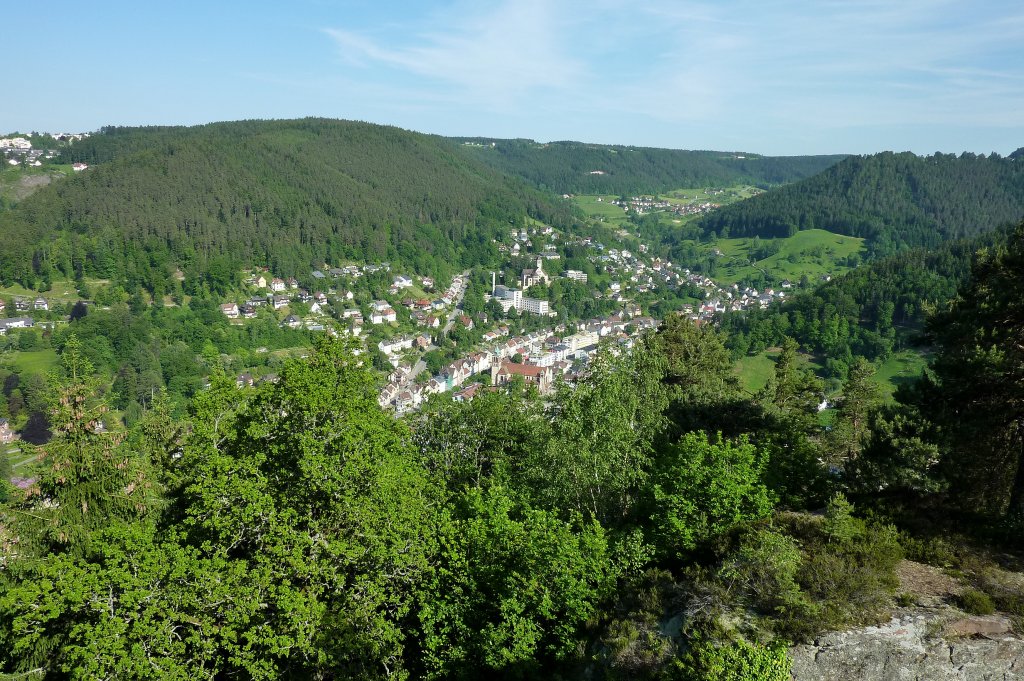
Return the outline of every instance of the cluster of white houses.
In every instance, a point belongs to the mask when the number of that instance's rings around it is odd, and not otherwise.
[[[625,315],[614,315],[607,318],[591,320],[582,324],[575,333],[559,337],[550,331],[541,331],[523,336],[507,337],[507,327],[501,327],[498,332],[488,332],[484,337],[485,348],[454,361],[426,383],[418,384],[411,381],[412,371],[408,366],[399,365],[379,395],[380,406],[393,408],[400,414],[416,408],[432,394],[452,392],[455,400],[471,399],[479,388],[472,386],[461,389],[473,376],[489,372],[492,385],[501,386],[518,376],[544,394],[551,390],[557,377],[569,374],[576,361],[588,359],[603,339],[624,348],[631,348],[636,334],[657,327],[657,321],[649,317],[629,317]],[[417,339],[403,338],[398,347],[413,347]],[[388,348],[394,348],[393,340],[388,342]]]
[[[29,317],[14,317],[12,318],[0,318],[0,336],[6,335],[9,330],[34,327],[35,323],[33,319]]]
[[[293,278],[284,279],[273,277],[258,272],[246,278],[245,283],[254,288],[267,290],[266,295],[256,295],[241,303],[233,302],[225,303],[220,306],[221,311],[230,319],[256,317],[259,308],[269,306],[275,309],[281,309],[293,302],[309,303],[311,315],[325,314],[324,308],[329,301],[328,296],[321,292],[310,293],[304,289],[299,288],[299,282]],[[463,276],[456,276],[447,290],[436,300],[408,300],[403,302],[412,312],[413,317],[420,325],[436,328],[441,324],[437,318],[426,315],[423,311],[441,311],[451,306],[462,295],[465,285]],[[372,302],[370,306],[369,323],[377,325],[397,322],[397,312],[389,301],[380,299]],[[390,264],[351,266],[328,269],[332,277],[360,276],[364,273],[390,269]],[[351,331],[358,336],[365,321],[362,311],[353,307],[346,307],[340,311],[340,317],[351,325]],[[398,274],[388,291],[393,295],[413,285],[413,278]],[[332,299],[343,306],[355,299],[352,290],[343,290]],[[427,291],[434,288],[434,280],[429,277],[422,277],[419,282]],[[313,273],[314,279],[326,279],[326,274],[316,269]],[[281,323],[294,328],[300,327],[290,318]]]
[[[42,165],[42,159],[54,159],[58,154],[58,150],[54,148],[45,149],[33,148],[31,141],[23,137],[12,137],[10,138],[0,138],[0,153],[6,158],[8,165],[24,165],[38,167]],[[58,138],[54,137],[55,143]]]
[[[686,204],[670,202],[665,200],[660,200],[647,196],[635,196],[625,201],[618,199],[609,202],[622,208],[626,213],[633,212],[640,215],[653,211],[665,211],[680,215],[689,215],[704,214],[720,207],[720,204],[709,202],[693,202]],[[604,199],[598,197],[599,202]]]
[[[51,308],[49,303],[44,297],[37,297],[33,302],[21,297],[15,297],[13,300],[13,310],[20,312],[27,312],[32,310],[39,311],[47,311]],[[0,299],[0,314],[5,312],[7,307],[4,301]]]

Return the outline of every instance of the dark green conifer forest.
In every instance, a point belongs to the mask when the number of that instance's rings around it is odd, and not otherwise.
[[[785,184],[817,174],[845,157],[841,155],[779,157],[767,157],[742,152],[688,151],[565,142],[538,143],[531,140],[494,140],[487,138],[455,138],[463,143],[464,153],[506,173],[525,179],[533,185],[558,193],[609,194],[659,193],[683,187],[726,186],[745,183],[765,188]]]
[[[786,237],[800,230],[816,228],[867,239],[870,252],[877,256],[890,255],[906,247],[938,247],[949,239],[969,238],[997,227],[1015,224],[1024,212],[1024,165],[1011,157],[941,154],[923,157],[910,153],[884,152],[876,155],[848,157],[820,174],[719,211],[702,219],[702,229],[724,236]]]
[[[283,276],[307,276],[312,269],[348,261],[398,263],[425,275],[448,276],[469,266],[496,262],[492,238],[527,215],[566,228],[574,221],[569,206],[463,156],[454,144],[443,139],[371,124],[308,119],[297,121],[252,121],[183,128],[111,128],[67,148],[64,160],[96,164],[84,172],[35,193],[9,211],[0,212],[0,230],[10,238],[0,257],[0,279],[30,284],[41,276],[91,276],[125,280],[155,293],[171,290],[176,267],[185,274],[185,282],[223,284],[224,273],[255,264],[268,266]]]

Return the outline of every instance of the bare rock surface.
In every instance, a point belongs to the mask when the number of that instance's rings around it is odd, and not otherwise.
[[[793,659],[792,678],[799,681],[1024,681],[1024,640],[1014,634],[1009,620],[1001,616],[967,616],[951,608],[907,608],[899,611],[888,623],[824,635],[810,644],[796,646],[789,651]]]

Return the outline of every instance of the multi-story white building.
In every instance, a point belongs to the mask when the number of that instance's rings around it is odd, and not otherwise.
[[[506,313],[510,308],[514,308],[518,311],[522,310],[523,304],[522,290],[507,287],[503,285],[496,285],[493,289],[493,298],[498,302]]]
[[[539,315],[548,315],[550,311],[549,302],[546,300],[530,298],[522,298],[522,311]]]

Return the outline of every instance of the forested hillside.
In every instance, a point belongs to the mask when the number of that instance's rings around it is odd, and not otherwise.
[[[1006,231],[998,230],[975,238],[950,241],[933,250],[921,248],[910,249],[862,266],[817,287],[797,293],[780,306],[728,315],[723,319],[722,328],[727,334],[730,346],[736,354],[757,353],[770,346],[780,345],[786,337],[794,338],[806,349],[824,358],[827,374],[842,378],[857,356],[874,360],[884,358],[922,332],[929,314],[947,305],[956,295],[957,289],[968,280],[975,251],[1005,243]]]
[[[795,181],[818,173],[842,159],[843,155],[778,157],[764,157],[752,154],[711,151],[691,151],[568,142],[537,143],[531,140],[504,140],[477,138],[456,138],[464,142],[463,152],[502,171],[525,179],[536,186],[559,193],[605,194],[609,193],[626,194],[662,192],[682,187],[746,184],[767,187]]]
[[[354,122],[309,119],[296,121],[233,122],[186,128],[107,129],[73,146],[66,159],[90,163],[90,169],[36,193],[0,217],[0,231],[7,239],[0,258],[0,279],[27,282],[56,270],[69,278],[82,273],[132,282],[158,292],[179,266],[189,277],[233,270],[245,264],[262,264],[285,276],[307,274],[313,264],[346,260],[398,262],[421,273],[444,274],[493,259],[492,236],[528,215],[563,226],[571,220],[569,208],[458,153],[451,142],[393,128]]]
[[[1015,224],[1024,214],[1024,165],[1015,160],[992,156],[937,154],[923,158],[910,153],[885,153],[847,158],[821,174],[716,212],[701,220],[704,232],[733,237],[744,236],[785,237],[799,230],[817,228],[868,239],[868,248],[877,255],[890,254],[902,248],[916,246],[935,247],[947,239],[969,237],[1001,225]]]

